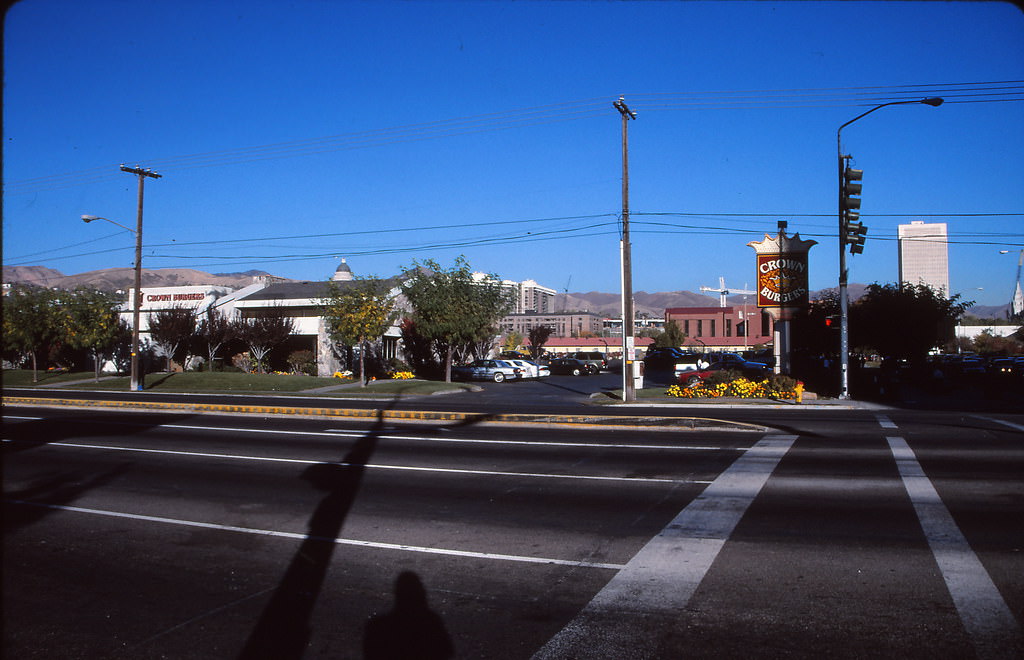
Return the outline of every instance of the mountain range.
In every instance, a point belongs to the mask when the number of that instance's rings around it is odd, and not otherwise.
[[[66,275],[54,269],[42,266],[4,266],[3,271],[3,283],[23,283],[62,289],[72,289],[82,286],[113,292],[132,288],[134,281],[134,270],[130,268],[116,268],[91,271],[74,275]],[[243,272],[213,274],[191,269],[142,269],[142,282],[144,287],[162,287],[196,285],[217,285],[239,288],[249,285],[258,277],[274,277],[269,273],[259,270],[251,270]],[[675,307],[710,307],[719,305],[719,298],[686,291],[648,293],[643,291],[634,291],[635,315],[663,318],[665,309]],[[556,293],[554,303],[555,311],[587,311],[616,317],[621,311],[620,293],[590,292]],[[996,306],[978,306],[970,308],[970,314],[980,318],[1004,318],[1008,305]],[[731,296],[727,298],[729,304],[736,306],[757,304],[752,296]],[[865,284],[849,284],[850,299],[855,300],[863,294]],[[811,292],[812,299],[820,292]],[[282,277],[276,280],[293,281]]]

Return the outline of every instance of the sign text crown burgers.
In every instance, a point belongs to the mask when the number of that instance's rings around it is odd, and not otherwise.
[[[751,242],[747,244],[755,249],[757,262],[757,307],[765,308],[777,320],[788,318],[793,311],[808,304],[808,250],[818,241],[810,240],[801,240],[798,233],[789,238],[781,229],[777,235],[766,235],[763,241]]]

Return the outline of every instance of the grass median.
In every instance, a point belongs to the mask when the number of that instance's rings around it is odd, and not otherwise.
[[[370,397],[419,396],[445,392],[459,392],[473,387],[463,383],[448,383],[415,379],[403,380],[379,380],[371,382],[364,389],[351,379],[325,378],[302,375],[253,374],[230,372],[178,372],[172,373],[150,373],[145,376],[145,392],[202,393],[283,393],[300,396],[321,396],[347,398]],[[74,372],[57,374],[40,372],[39,382],[33,383],[31,370],[3,370],[3,383],[4,387],[38,387],[46,389],[124,391],[129,389],[129,377],[104,375],[98,382],[92,372]]]

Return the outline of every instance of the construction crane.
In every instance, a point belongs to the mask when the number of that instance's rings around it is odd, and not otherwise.
[[[700,288],[700,292],[718,292],[720,295],[720,307],[727,307],[727,297],[732,294],[743,295],[751,295],[757,293],[754,291],[739,289],[730,290],[725,287],[724,277],[719,277],[719,288],[714,288],[702,286]]]

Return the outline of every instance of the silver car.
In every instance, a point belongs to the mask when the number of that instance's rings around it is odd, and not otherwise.
[[[468,365],[452,367],[452,378],[460,380],[492,380],[497,383],[523,378],[523,370],[519,367],[512,365],[508,361],[486,359],[476,361]]]

